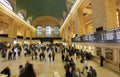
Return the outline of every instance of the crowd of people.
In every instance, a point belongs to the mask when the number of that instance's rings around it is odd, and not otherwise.
[[[91,67],[93,66],[88,66],[88,61],[92,59],[92,55],[89,53],[84,51],[83,53],[82,49],[80,53],[77,52],[77,54],[75,51],[76,55],[79,55],[75,58],[78,59],[76,58],[81,58],[79,59],[80,61],[81,64],[82,62],[83,68],[81,71],[78,67],[77,68],[75,63],[73,59],[72,57],[71,59],[71,54],[70,56],[71,50],[69,50],[66,55],[66,57],[62,52],[62,57],[61,57],[63,62],[64,60],[66,63],[64,67],[64,68],[66,72],[65,77],[81,77],[81,74],[84,74],[85,77],[96,77],[97,76],[97,72],[96,72],[95,68]],[[72,50],[74,50],[73,47]]]
[[[33,65],[27,61],[26,62],[25,67],[22,66],[24,65],[19,65],[19,73],[18,77],[36,77],[36,75],[33,68]],[[10,66],[6,66],[1,72],[1,74],[4,74],[8,76],[6,77],[10,77],[11,75],[11,71],[9,67]]]
[[[13,46],[10,48],[6,47],[6,46],[1,49],[0,50],[1,56],[3,60],[3,61],[10,60],[8,61],[13,60],[15,60],[22,55],[20,54],[23,53],[25,57],[31,56],[32,60],[36,60],[39,59],[41,61],[47,61],[45,60],[49,59],[49,61],[54,61],[55,59],[55,52],[58,52],[58,47],[54,46],[55,47],[47,45],[45,46],[38,47],[37,44],[30,44],[32,45],[27,46],[29,45],[22,45],[24,46],[18,45]]]
[[[66,48],[64,45],[45,45],[39,46],[36,44],[30,44],[32,45],[27,46],[29,45],[22,45],[24,46],[17,45],[10,48],[5,47],[2,49],[1,50],[1,55],[3,59],[11,60],[15,60],[18,58],[16,57],[21,57],[21,53],[24,53],[24,56],[27,57],[31,57],[32,60],[36,60],[39,59],[39,61],[47,61],[52,62],[50,61],[54,62],[55,58],[55,54],[57,53],[61,54],[61,59],[64,64],[65,62],[64,70],[65,68],[66,74],[65,72],[65,77],[81,77],[81,74],[84,74],[85,77],[96,77],[97,75],[97,73],[95,69],[91,66],[90,66],[88,70],[88,60],[91,60],[92,58],[92,57],[91,53],[81,50],[75,49],[74,47],[70,47],[70,46]],[[24,68],[23,65],[20,65],[19,67],[20,71],[19,73],[19,77],[36,77],[36,75],[33,68],[33,65],[27,61]],[[83,64],[83,68],[82,71],[77,67],[76,66],[76,65],[72,57],[73,56],[75,55],[76,53],[76,59],[80,60],[80,64],[81,63]],[[8,66],[2,71],[1,72],[1,73],[6,74],[10,77],[10,71],[9,67]],[[7,70],[9,73],[5,73],[4,71],[6,68]],[[9,69],[9,72],[8,70]]]
[[[10,48],[9,48],[5,46],[0,50],[1,52],[0,51],[1,55],[1,56],[4,62],[7,58],[7,60],[16,60],[17,57],[20,57],[22,49],[22,47],[18,45],[17,45],[15,46],[14,46]]]

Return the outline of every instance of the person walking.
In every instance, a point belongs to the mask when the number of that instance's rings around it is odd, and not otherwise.
[[[52,59],[54,62],[55,58],[55,54],[56,53],[52,52]]]
[[[96,71],[92,66],[90,66],[90,70],[88,70],[92,73],[92,77],[96,77],[97,76],[97,72]]]
[[[62,53],[62,57],[60,58],[62,58],[62,62],[64,62],[65,57],[64,53]]]
[[[103,63],[105,59],[101,54],[100,59],[100,65],[102,68],[103,64]]]
[[[83,63],[83,68],[82,73],[83,73],[85,68],[88,67],[88,61],[85,59]]]
[[[21,76],[25,70],[24,71],[23,65],[19,65],[19,76],[17,77],[21,77]]]

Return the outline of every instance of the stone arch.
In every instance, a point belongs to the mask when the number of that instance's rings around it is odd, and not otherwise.
[[[23,14],[24,18],[25,21],[27,16],[27,11],[25,10],[20,10],[16,13],[18,14],[20,12]]]
[[[8,0],[11,4],[12,8],[13,6],[13,11],[16,12],[16,0]]]
[[[51,27],[54,27],[56,25],[61,26],[61,24],[60,20],[57,19],[57,18],[49,16],[42,16],[37,18],[33,21],[32,25],[35,27],[38,25],[42,25],[40,26],[45,27],[47,25],[51,25]]]
[[[1,3],[5,6],[12,11],[14,11],[14,8],[12,4],[9,0],[0,0],[0,4]]]
[[[28,19],[30,22],[31,24],[33,19],[32,18],[32,17],[28,17],[26,20]]]

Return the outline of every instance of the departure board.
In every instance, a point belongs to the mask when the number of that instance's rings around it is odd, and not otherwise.
[[[92,34],[90,34],[89,37],[89,41],[94,41],[95,39],[94,35]]]
[[[117,30],[116,33],[116,39],[120,39],[120,30]]]
[[[106,40],[113,40],[114,38],[114,32],[113,31],[109,31],[107,32],[106,33]]]

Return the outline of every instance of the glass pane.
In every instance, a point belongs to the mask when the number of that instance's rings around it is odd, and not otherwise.
[[[42,28],[43,27],[39,26],[37,28],[37,37],[41,37],[42,35]]]
[[[24,17],[23,13],[19,12],[18,15],[20,18],[24,19]]]
[[[51,27],[50,26],[46,26],[45,32],[46,36],[46,37],[50,37],[51,35]]]
[[[27,23],[30,24],[29,18],[28,20],[27,18]]]
[[[59,35],[59,27],[55,26],[57,27],[54,27],[54,37],[58,37]]]

